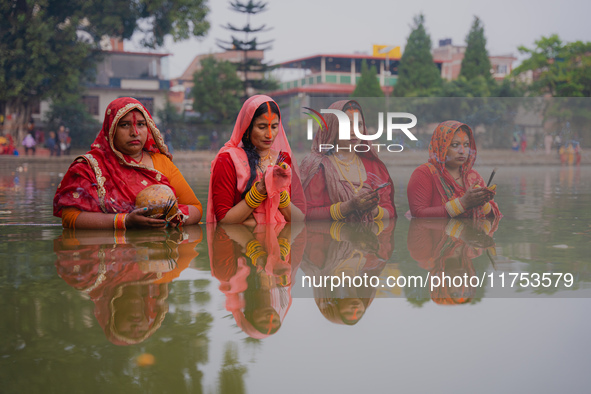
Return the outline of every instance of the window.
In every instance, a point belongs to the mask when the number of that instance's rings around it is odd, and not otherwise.
[[[150,97],[137,97],[136,99],[142,103],[149,113],[153,115],[154,113],[154,99]]]

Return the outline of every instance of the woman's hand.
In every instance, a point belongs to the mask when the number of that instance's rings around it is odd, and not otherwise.
[[[266,170],[264,174],[263,172],[263,175],[261,179],[258,183],[256,187],[258,192],[264,195],[266,195],[267,194],[265,180]]]
[[[343,203],[341,207],[341,212],[345,215],[347,215],[354,211],[363,212],[372,210],[376,208],[379,202],[379,196],[378,191],[364,191],[354,195],[351,199]]]
[[[492,200],[495,194],[495,191],[488,188],[483,188],[477,185],[475,185],[466,191],[466,193],[459,199],[464,209],[468,210],[478,206],[481,206]]]
[[[131,212],[126,216],[125,223],[126,228],[162,228],[166,226],[167,222],[163,219],[158,219],[147,217],[148,213],[148,207],[137,209]]]

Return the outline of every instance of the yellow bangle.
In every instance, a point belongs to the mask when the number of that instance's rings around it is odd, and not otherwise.
[[[378,214],[374,217],[374,221],[378,221],[382,219],[384,216],[384,209],[382,207],[378,206]]]
[[[382,221],[381,220],[377,220],[373,222],[378,226],[378,230],[376,234],[376,236],[380,235],[381,233],[384,229],[384,225]]]
[[[282,260],[286,261],[285,260],[288,255],[289,255],[291,247],[289,242],[288,240],[284,238],[279,238],[278,241],[280,248],[280,253],[282,257]]]
[[[342,203],[343,202],[338,202],[336,203],[331,205],[330,210],[330,212],[332,219],[336,221],[344,219],[344,217],[341,212],[340,207]]]
[[[460,215],[465,212],[465,209],[461,203],[459,198],[457,198],[446,202],[445,207],[448,213],[452,218],[457,216]]]
[[[289,193],[288,194],[285,190],[281,192],[280,199],[279,208],[285,208],[291,204]]]
[[[259,183],[259,181],[256,181],[251,188],[250,192],[252,192],[254,197],[258,200],[262,201],[266,199],[267,198],[267,194],[263,194],[259,192],[258,191],[257,186]]]
[[[331,224],[330,232],[331,236],[334,240],[341,242],[340,233],[342,228],[344,227],[345,223],[343,222],[336,221]]]

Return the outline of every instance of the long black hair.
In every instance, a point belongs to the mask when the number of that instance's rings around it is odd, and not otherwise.
[[[260,161],[260,156],[250,139],[255,119],[268,112],[269,107],[273,113],[275,113],[280,119],[280,114],[279,109],[276,103],[272,101],[269,101],[261,104],[255,112],[248,128],[244,133],[242,138],[243,148],[247,156],[250,170],[250,176],[245,189],[242,195],[243,198],[253,185],[257,175],[256,171]],[[267,104],[269,104],[268,108]]]

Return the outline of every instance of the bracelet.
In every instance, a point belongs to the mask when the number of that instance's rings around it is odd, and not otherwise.
[[[378,232],[377,230],[376,236],[378,236],[382,233],[384,229],[384,225],[382,221],[380,220],[375,220],[374,222],[378,227]]]
[[[330,212],[332,219],[336,221],[344,219],[344,217],[341,212],[340,207],[342,203],[343,202],[338,202],[336,203],[331,205],[330,210]]]
[[[331,225],[330,231],[331,237],[335,240],[340,242],[341,240],[340,234],[341,230],[345,225],[345,223],[343,222],[336,221],[331,224]]]
[[[284,238],[279,238],[278,241],[280,248],[280,253],[283,261],[285,261],[287,256],[289,255],[291,248],[291,246],[288,240]]]
[[[259,182],[258,181],[253,184],[253,185],[245,197],[245,200],[247,204],[250,208],[255,209],[267,198],[266,194],[262,194],[257,190],[257,186]]]
[[[465,212],[465,209],[461,203],[460,199],[456,198],[447,202],[445,205],[445,207],[450,217],[455,217]]]
[[[267,255],[262,245],[256,240],[252,240],[247,244],[246,249],[246,254],[251,260],[251,264],[255,265],[258,258],[263,255]]]
[[[382,207],[378,206],[378,214],[374,217],[374,221],[378,221],[382,219],[384,216],[384,209]]]
[[[117,213],[114,218],[114,228],[117,229],[121,229],[125,230],[126,228],[125,224],[126,220],[127,213],[123,214],[119,213]]]
[[[291,204],[291,202],[290,197],[288,192],[284,190],[285,191],[282,191],[280,195],[280,199],[279,208],[285,208]]]

